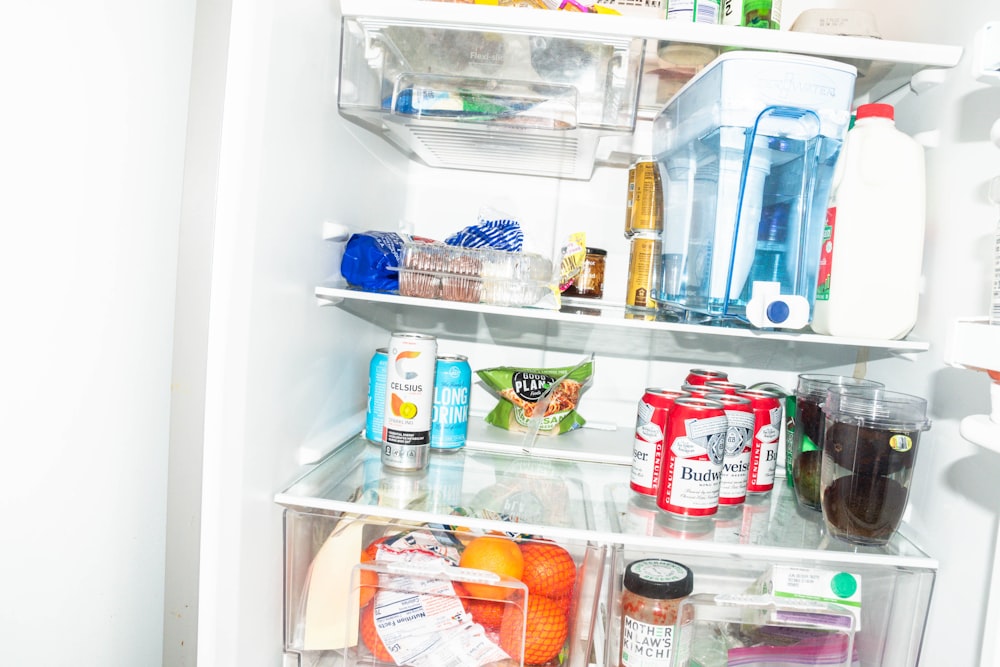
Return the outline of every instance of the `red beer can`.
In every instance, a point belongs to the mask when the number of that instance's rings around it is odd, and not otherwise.
[[[723,405],[717,401],[694,397],[679,397],[674,400],[665,436],[659,488],[657,492],[657,506],[664,511],[683,516],[700,517],[712,515],[718,511],[719,490],[725,451],[727,420]]]
[[[705,383],[705,387],[714,389],[721,393],[729,395],[736,395],[747,389],[746,385],[726,380],[725,381],[713,380]]]
[[[781,399],[777,394],[760,390],[745,390],[738,395],[751,399],[754,416],[753,436],[747,491],[751,493],[765,493],[773,489],[783,412]]]
[[[681,386],[681,391],[700,398],[717,397],[725,393],[718,389],[711,387],[707,384],[703,385],[694,385],[686,383]]]
[[[713,399],[723,404],[727,420],[727,430],[725,451],[719,496],[719,505],[739,505],[746,500],[749,466],[752,448],[752,436],[754,429],[754,415],[750,398],[726,394]]]
[[[703,385],[707,382],[712,381],[723,381],[728,380],[728,374],[722,371],[702,369],[690,369],[690,371],[683,382],[690,385]]]
[[[670,410],[675,398],[687,395],[683,392],[657,388],[647,388],[638,403],[636,424],[633,447],[633,459],[630,477],[630,488],[637,493],[655,499],[659,483],[665,434]]]

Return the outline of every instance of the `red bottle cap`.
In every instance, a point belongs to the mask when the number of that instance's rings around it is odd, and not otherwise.
[[[894,108],[892,105],[880,103],[861,104],[857,109],[856,114],[856,119],[859,120],[870,117],[875,117],[886,118],[890,120],[894,120]]]

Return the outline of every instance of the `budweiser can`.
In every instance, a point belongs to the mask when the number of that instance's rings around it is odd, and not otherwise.
[[[664,441],[670,410],[675,398],[685,396],[683,392],[648,387],[638,403],[637,416],[633,447],[633,459],[630,477],[630,488],[638,494],[655,498],[660,478]]]
[[[631,212],[628,229],[626,235],[630,237],[634,234],[645,232],[661,232],[663,228],[663,199],[662,180],[656,160],[649,158],[643,158],[634,164],[634,176],[630,175],[632,182]]]
[[[426,466],[429,449],[436,364],[437,341],[433,336],[414,333],[393,333],[388,348],[385,406],[383,425],[382,463],[386,466],[402,470],[419,470]]]
[[[377,349],[371,358],[369,368],[368,395],[365,436],[370,442],[381,443],[383,426],[388,358],[387,347]]]
[[[681,391],[697,397],[704,398],[721,396],[724,392],[706,385],[694,385],[685,383],[681,387]]]
[[[631,240],[631,245],[627,283],[626,302],[627,307],[650,310],[654,310],[656,306],[653,300],[653,289],[658,283],[658,274],[661,251],[661,243],[660,232],[642,232],[634,235]]]
[[[728,380],[728,373],[721,371],[695,368],[690,370],[684,381],[688,385],[703,385],[710,381],[724,381]]]
[[[469,406],[471,390],[471,369],[466,357],[461,355],[438,356],[436,364],[432,421],[430,439],[430,448],[448,450],[462,448],[466,443],[468,427]]]
[[[705,383],[704,387],[709,387],[721,393],[729,395],[736,395],[746,389],[746,385],[726,380],[712,380]]]
[[[746,500],[749,466],[752,447],[752,436],[754,424],[754,416],[750,399],[746,397],[726,394],[713,399],[723,404],[727,420],[727,429],[724,460],[719,495],[719,505],[739,505]]]
[[[702,517],[717,513],[728,423],[722,402],[694,397],[675,398],[668,422],[664,445],[664,459],[657,496],[657,506],[664,511],[683,516]]]
[[[773,489],[783,412],[781,399],[777,394],[759,390],[745,390],[739,395],[750,398],[754,416],[754,423],[747,492],[752,493],[765,493]]]

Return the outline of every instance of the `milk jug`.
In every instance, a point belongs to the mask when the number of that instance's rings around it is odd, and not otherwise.
[[[834,176],[833,193],[825,227],[812,327],[815,332],[839,336],[893,340],[904,337],[916,322],[919,296],[925,221],[925,164],[923,147],[911,137],[897,129],[894,122],[894,108],[886,104],[866,104],[858,107],[855,126],[849,131]]]

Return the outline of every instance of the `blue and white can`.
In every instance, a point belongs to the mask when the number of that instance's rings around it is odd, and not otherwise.
[[[466,357],[461,355],[438,356],[436,363],[430,444],[431,449],[446,450],[458,449],[465,446],[467,438],[471,383],[471,369]]]
[[[388,358],[388,348],[383,347],[377,349],[372,358],[369,367],[367,412],[366,419],[365,438],[371,442],[378,444],[382,444],[382,435],[384,415]]]

